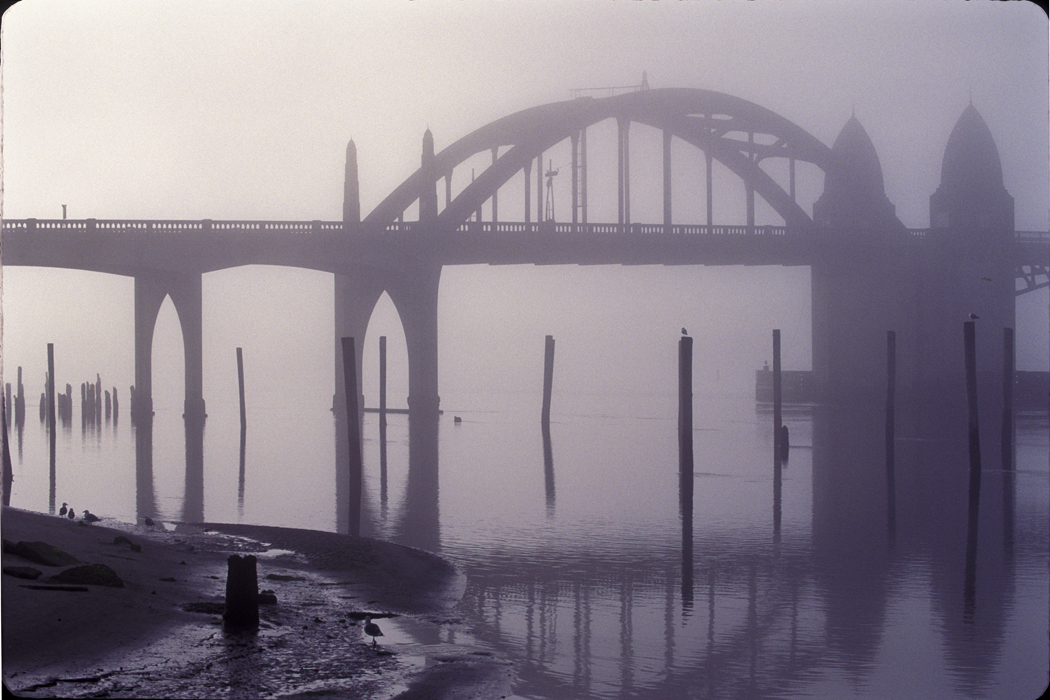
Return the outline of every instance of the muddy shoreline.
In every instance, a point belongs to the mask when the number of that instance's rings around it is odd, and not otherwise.
[[[489,649],[459,644],[419,644],[395,636],[373,647],[363,633],[359,614],[366,612],[392,616],[379,621],[395,627],[400,621],[435,628],[427,637],[442,638],[441,631],[464,628],[453,608],[463,593],[465,577],[436,555],[380,541],[298,529],[222,524],[147,526],[110,522],[85,525],[48,515],[5,507],[2,520],[4,541],[46,542],[89,564],[106,564],[123,581],[120,588],[97,585],[60,587],[46,580],[70,566],[47,566],[4,552],[3,567],[34,567],[42,573],[35,581],[4,574],[2,580],[3,674],[5,683],[16,695],[30,697],[285,698],[497,698],[509,695],[513,668]],[[237,634],[224,630],[220,612],[225,589],[226,558],[233,553],[257,555],[259,588],[275,592],[277,604],[260,606],[259,631]]]

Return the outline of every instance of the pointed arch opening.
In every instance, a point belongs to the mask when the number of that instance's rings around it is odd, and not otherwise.
[[[409,367],[407,345],[402,319],[394,303],[385,290],[376,302],[369,320],[362,352],[362,392],[365,397],[367,408],[378,408],[380,399],[380,337],[386,337],[386,404],[388,409],[407,409]]]
[[[178,411],[181,415],[185,394],[185,349],[182,324],[176,307],[169,294],[165,296],[158,310],[154,324],[151,350],[153,411]]]

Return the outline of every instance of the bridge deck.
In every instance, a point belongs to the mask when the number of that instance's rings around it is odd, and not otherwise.
[[[250,264],[280,265],[343,273],[358,264],[393,269],[413,260],[442,264],[613,264],[810,265],[832,232],[783,226],[626,224],[533,222],[466,222],[443,232],[421,222],[396,222],[379,228],[357,224],[346,228],[341,221],[105,220],[24,219],[3,221],[3,264],[79,269],[133,275],[153,270],[180,272],[206,272]],[[1017,264],[1044,269],[1050,257],[1050,232],[1017,231],[1014,245]],[[905,245],[945,239],[938,230],[911,229],[895,240]]]

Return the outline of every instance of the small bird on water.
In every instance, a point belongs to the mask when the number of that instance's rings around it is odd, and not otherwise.
[[[63,503],[58,514],[60,516],[65,516],[67,513],[68,507],[67,509],[68,504],[64,502]]]
[[[384,636],[379,626],[371,621],[371,616],[366,616],[365,621],[364,630],[365,634],[373,638],[373,647],[377,644],[376,638],[379,636]]]

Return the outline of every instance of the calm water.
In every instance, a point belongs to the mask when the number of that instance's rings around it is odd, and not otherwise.
[[[457,563],[470,577],[460,613],[472,626],[476,638],[515,659],[519,679],[513,691],[520,698],[691,698],[695,697],[1036,698],[1048,684],[1048,556],[1050,428],[1045,414],[1018,417],[1015,474],[1004,473],[995,447],[986,447],[974,560],[968,559],[967,462],[965,441],[911,422],[897,430],[895,527],[890,527],[881,420],[808,406],[785,409],[792,447],[781,485],[779,518],[775,513],[770,409],[746,397],[696,397],[694,411],[694,498],[690,548],[680,508],[675,396],[557,396],[549,440],[540,431],[537,395],[445,397],[436,448],[411,441],[407,416],[390,415],[383,440],[376,414],[365,415],[366,534],[433,549]],[[64,503],[127,522],[142,517],[256,523],[339,531],[347,526],[336,495],[336,427],[324,408],[252,410],[242,453],[236,405],[211,404],[202,446],[187,441],[178,411],[157,411],[150,444],[132,427],[122,403],[120,421],[82,427],[77,403],[73,426],[59,427],[53,492],[49,473],[47,436],[33,404],[11,442],[16,477],[11,505],[44,511]]]

